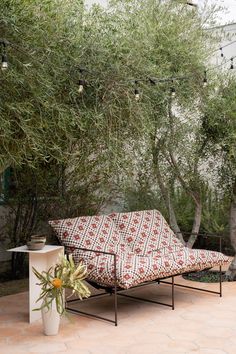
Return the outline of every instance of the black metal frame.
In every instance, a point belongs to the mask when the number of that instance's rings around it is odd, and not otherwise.
[[[118,296],[122,296],[136,300],[151,303],[158,304],[171,307],[173,311],[175,307],[174,290],[175,286],[202,291],[208,293],[216,294],[222,296],[222,266],[219,266],[220,275],[219,292],[185,285],[181,284],[176,284],[174,280],[175,276],[186,274],[187,273],[181,273],[147,282],[141,284],[136,286],[129,289],[123,289],[118,287],[117,282],[117,255],[114,253],[107,252],[78,247],[74,248],[86,252],[92,252],[98,254],[108,255],[114,257],[114,286],[101,286],[89,280],[88,283],[97,289],[105,290],[105,293],[92,295],[89,299],[85,299],[82,301],[87,301],[94,298],[103,297],[107,295],[114,295],[114,319],[112,319],[94,314],[83,311],[69,307],[68,304],[80,301],[82,300],[78,299],[66,300],[66,310],[83,315],[113,323],[117,326],[118,322]],[[171,304],[159,302],[157,301],[125,294],[124,293],[125,291],[141,287],[147,285],[154,283],[171,285],[172,290],[171,293]],[[200,236],[206,237],[210,236],[219,237],[220,242],[219,247],[221,252],[222,245],[221,236],[217,235],[201,234],[197,234]],[[171,278],[171,282],[164,280]]]

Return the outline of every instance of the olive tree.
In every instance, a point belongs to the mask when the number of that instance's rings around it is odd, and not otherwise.
[[[235,102],[236,86],[235,76],[229,77],[225,76],[223,80],[219,82],[217,93],[208,97],[206,97],[204,114],[202,118],[202,135],[209,149],[209,153],[213,154],[217,168],[219,177],[218,182],[222,191],[230,196],[229,215],[230,237],[233,248],[236,254],[236,142],[235,138],[236,134],[236,104]],[[236,255],[231,263],[231,264],[227,273],[228,278],[232,280],[236,278]]]
[[[78,86],[77,74],[75,68],[81,54],[81,29],[83,10],[82,1],[35,1],[31,0],[15,1],[2,0],[0,4],[0,38],[5,41],[9,68],[0,73],[1,88],[0,95],[0,172],[8,166],[19,166],[23,164],[32,166],[40,161],[49,161],[53,159],[60,161],[64,160],[75,138],[80,134],[81,126],[79,111],[76,106],[75,93]]]
[[[201,188],[204,183],[199,171],[203,146],[199,147],[199,127],[200,119],[199,110],[201,98],[205,96],[207,90],[203,88],[203,78],[204,68],[208,55],[210,35],[202,29],[205,17],[189,11],[189,9],[176,3],[167,2],[162,6],[159,2],[149,1],[136,4],[129,2],[121,6],[116,2],[118,8],[126,22],[124,31],[126,35],[125,40],[129,40],[129,33],[132,34],[130,40],[131,51],[139,52],[143,45],[148,52],[138,56],[139,60],[139,65],[143,65],[142,71],[145,75],[144,69],[146,66],[146,76],[150,78],[151,85],[141,83],[139,89],[143,92],[141,101],[136,106],[137,116],[141,113],[142,125],[138,129],[141,135],[136,137],[141,146],[140,153],[146,148],[147,153],[152,159],[153,173],[158,184],[167,208],[171,225],[176,232],[180,232],[175,211],[171,201],[171,191],[170,184],[173,180],[173,176],[192,199],[195,206],[195,214],[193,218],[192,235],[188,242],[188,246],[192,247],[196,239],[195,233],[199,231],[202,211]],[[177,97],[174,104],[177,111],[182,111],[177,116],[172,110],[171,104],[170,89],[174,84],[177,91]],[[164,77],[175,77],[184,76],[186,80],[175,80],[171,83],[157,79]],[[157,80],[151,78],[154,72],[156,74]],[[127,21],[128,16],[133,20]]]
[[[12,1],[2,0],[0,4],[1,17],[0,28],[1,37],[8,41],[7,50],[10,70],[2,72],[0,80],[4,89],[0,91],[0,135],[0,157],[1,171],[7,166],[23,165],[35,168],[41,162],[49,163],[56,161],[64,164],[70,177],[66,189],[80,188],[83,183],[92,180],[104,190],[104,184],[109,186],[104,198],[109,199],[109,190],[120,188],[120,176],[130,176],[137,166],[133,154],[141,145],[151,158],[153,175],[159,187],[168,210],[172,226],[178,231],[177,219],[171,202],[170,183],[174,178],[191,196],[196,207],[194,232],[198,231],[200,224],[201,205],[198,182],[200,178],[196,171],[200,161],[196,157],[191,167],[190,158],[197,150],[198,127],[190,113],[183,123],[170,106],[170,89],[174,85],[177,92],[175,106],[182,116],[194,108],[205,94],[202,87],[205,64],[210,49],[214,47],[211,34],[202,28],[210,18],[211,10],[202,14],[180,2],[150,0],[146,1],[116,0],[110,1],[106,9],[96,6],[87,11],[81,1],[43,0]],[[183,147],[191,133],[194,138],[194,144],[188,139],[188,149]],[[173,77],[177,80],[158,80]],[[140,100],[134,100],[137,95],[139,90]]]

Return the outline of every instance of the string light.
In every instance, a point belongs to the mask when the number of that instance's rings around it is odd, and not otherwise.
[[[139,101],[140,97],[140,94],[138,89],[136,87],[135,89],[135,100],[138,101]]]
[[[8,63],[6,54],[3,54],[2,57],[2,61],[1,68],[2,70],[6,70],[8,67]]]
[[[207,72],[205,69],[204,73],[203,86],[204,87],[206,87],[208,82],[207,77]]]
[[[136,86],[134,90],[134,92],[135,100],[138,101],[140,100],[140,94],[139,90],[137,86],[138,84],[138,80],[134,80],[136,81],[134,82]]]
[[[80,93],[80,94],[84,91],[85,81],[83,78],[80,78],[78,82],[79,87],[78,88],[78,93]],[[81,76],[83,76],[84,72],[87,72],[87,70],[83,68],[79,68],[80,77]]]
[[[172,86],[171,89],[171,97],[174,98],[175,98],[176,95],[176,91],[174,86]],[[172,81],[172,85],[174,83],[173,79]]]
[[[224,57],[223,50],[223,49],[236,43],[236,40],[233,41],[228,43],[224,45],[219,47],[219,48],[216,49],[209,53],[212,54],[219,51],[219,49],[221,53],[221,57]]]
[[[138,79],[131,79],[135,84],[134,94],[136,102],[140,100],[140,91],[138,85],[139,82],[148,82],[152,85],[156,85],[159,83],[172,82],[172,86],[170,89],[172,99],[176,96],[176,91],[174,85],[174,81],[188,80],[191,79],[192,75],[181,77],[175,77],[159,78],[149,77]],[[0,47],[2,44],[2,53],[1,68],[3,71],[7,69],[9,65],[6,50],[7,46],[10,46],[17,50],[26,54],[26,52],[16,45],[4,39],[0,39]],[[234,59],[236,56],[234,56],[229,59],[224,61],[218,65],[211,67],[204,71],[203,87],[206,87],[208,83],[207,74],[208,71],[218,68],[225,65],[230,62],[231,62],[229,70],[234,70]],[[99,75],[99,73],[91,72],[84,68],[79,68],[80,78],[78,81],[78,93],[83,93],[86,82],[83,76],[85,72],[92,75]],[[236,42],[236,40],[216,49],[220,50],[222,59],[224,57],[223,48],[231,45]],[[197,6],[192,1],[188,1],[187,4],[193,6]],[[129,81],[131,80],[126,80]]]
[[[83,92],[85,84],[85,80],[80,79],[79,81],[79,85],[78,92],[81,93]]]
[[[7,69],[8,67],[8,62],[6,52],[6,42],[4,41],[0,41],[0,45],[1,43],[3,47],[2,54],[2,59],[1,68],[3,71]]]
[[[222,59],[224,57],[223,50],[222,46],[221,48],[220,46],[221,55]]]

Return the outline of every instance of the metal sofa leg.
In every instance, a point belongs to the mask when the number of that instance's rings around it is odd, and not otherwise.
[[[118,323],[117,318],[118,307],[117,298],[117,256],[118,255],[114,254],[114,284],[115,282],[114,291],[114,299],[115,315],[115,325],[116,327]]]
[[[117,316],[118,310],[117,295],[117,285],[115,285],[114,290],[114,302],[115,318],[115,326],[119,325],[118,324]]]
[[[219,293],[221,298],[222,296],[222,266],[219,266],[220,278],[220,283],[219,281],[220,287],[220,292]]]
[[[172,310],[176,309],[175,308],[174,297],[174,284],[175,286],[174,280],[174,276],[172,276]]]

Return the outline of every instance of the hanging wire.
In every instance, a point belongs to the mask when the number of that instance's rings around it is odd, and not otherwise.
[[[224,57],[223,50],[222,46],[221,48],[220,46],[221,56],[222,57]]]
[[[229,59],[220,64],[213,67],[208,68],[207,71],[207,72],[223,66],[230,62],[232,63],[233,61],[236,57],[236,56],[234,56]]]
[[[224,45],[225,46],[219,46],[221,47],[214,50],[209,54],[212,54],[218,52],[220,49],[221,53],[221,57],[224,57],[223,50],[225,48],[232,45],[232,44],[236,43],[236,40],[235,40],[231,42]]]
[[[189,74],[188,76],[166,77],[162,78],[148,77],[136,79],[128,79],[124,82],[130,81],[135,84],[134,95],[135,93],[135,100],[139,101],[140,97],[140,93],[138,83],[143,82],[149,83],[153,85],[160,83],[165,83],[169,82],[172,83],[171,92],[172,96],[175,96],[175,89],[173,85],[174,81],[179,81],[188,80],[194,76]],[[1,66],[2,70],[6,70],[8,67],[8,63],[6,51],[6,46],[10,46],[18,51],[30,56],[32,60],[36,61],[34,57],[33,57],[31,53],[27,52],[20,47],[4,39],[0,39],[0,45],[2,45],[2,64]],[[86,83],[83,76],[85,72],[86,73],[93,76],[99,76],[100,73],[88,70],[87,68],[83,68],[79,67],[78,69],[80,74],[80,77],[78,83],[79,84],[78,93],[82,93],[84,89]],[[236,56],[234,56],[229,59],[224,61],[220,64],[209,68],[204,71],[203,86],[205,87],[207,84],[207,72],[223,66],[230,62],[230,69],[234,69],[234,59]],[[213,53],[219,50],[221,51],[221,57],[224,57],[223,49],[235,43],[236,43],[236,40],[235,40],[215,50]]]
[[[194,7],[198,7],[198,5],[189,0],[190,1],[186,1],[186,4]]]
[[[234,69],[234,57],[233,57],[230,59],[231,61],[230,69],[232,69],[230,70]]]

